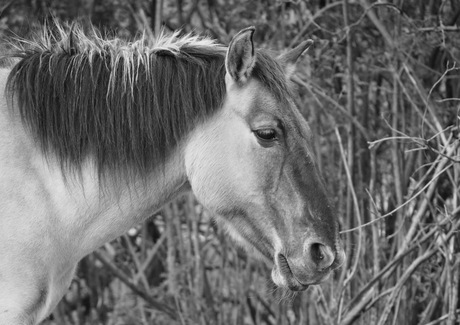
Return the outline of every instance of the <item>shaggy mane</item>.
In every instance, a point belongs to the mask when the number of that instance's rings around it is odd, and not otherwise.
[[[154,167],[163,162],[185,136],[199,123],[221,108],[225,94],[225,70],[224,63],[226,48],[205,37],[187,35],[179,37],[179,33],[164,34],[153,41],[144,35],[132,42],[115,39],[105,39],[93,28],[88,35],[78,25],[66,26],[57,24],[52,28],[45,28],[40,36],[33,40],[16,40],[13,51],[8,58],[19,59],[10,72],[7,87],[11,109],[18,107],[23,123],[29,128],[45,155],[55,154],[64,171],[80,169],[84,160],[90,156],[94,159],[100,176],[122,175],[143,176],[152,171]],[[258,51],[253,76],[261,81],[279,99],[286,98],[289,92],[282,68],[266,52]]]

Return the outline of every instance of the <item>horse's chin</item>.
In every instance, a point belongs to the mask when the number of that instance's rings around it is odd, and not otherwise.
[[[307,283],[300,282],[292,272],[285,270],[280,270],[279,265],[275,264],[272,269],[271,276],[273,283],[279,287],[288,289],[292,291],[305,291],[310,286],[319,284],[325,281],[330,276],[330,272],[325,273],[319,276],[314,277]]]

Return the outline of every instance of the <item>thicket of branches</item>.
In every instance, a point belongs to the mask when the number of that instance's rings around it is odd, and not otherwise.
[[[52,15],[64,20],[80,19],[128,38],[143,30],[157,32],[160,28],[192,30],[210,34],[226,44],[240,28],[256,25],[255,41],[259,46],[281,51],[311,37],[316,42],[301,63],[295,81],[299,90],[298,104],[316,134],[315,146],[322,171],[337,210],[347,251],[348,262],[329,282],[295,295],[276,290],[270,282],[270,270],[238,249],[209,221],[212,217],[190,194],[177,200],[119,239],[105,246],[83,260],[69,291],[47,324],[422,324],[458,324],[460,311],[459,291],[460,164],[459,134],[460,84],[460,2],[456,0],[396,0],[387,2],[364,0],[313,0],[309,1],[239,0],[60,0],[2,0],[0,4],[0,30],[3,36],[13,33],[23,35]]]

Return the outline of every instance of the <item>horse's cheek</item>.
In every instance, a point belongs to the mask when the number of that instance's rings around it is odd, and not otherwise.
[[[199,201],[207,208],[213,211],[219,203],[220,184],[224,181],[218,175],[222,175],[220,166],[208,156],[206,148],[202,147],[198,149],[194,147],[192,151],[186,154],[186,173],[193,192]]]
[[[215,170],[211,173],[208,168],[208,173],[204,173],[196,183],[196,188],[191,187],[199,201],[208,209],[214,212],[224,209],[231,203],[233,195],[232,196],[231,185],[225,176],[226,172],[217,166],[211,166]]]

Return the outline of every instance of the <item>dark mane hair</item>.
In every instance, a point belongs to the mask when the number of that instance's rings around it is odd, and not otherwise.
[[[52,28],[45,29],[39,37],[32,41],[20,40],[10,57],[19,59],[10,72],[7,89],[11,109],[18,107],[23,122],[36,138],[44,154],[54,154],[64,170],[74,169],[79,170],[85,159],[90,156],[94,158],[100,176],[116,174],[145,175],[166,158],[182,139],[200,122],[221,108],[225,94],[225,72],[224,61],[226,48],[207,38],[190,35],[179,37],[177,33],[162,36],[153,41],[145,36],[131,42],[114,39],[106,39],[93,29],[90,35],[86,35],[81,27],[74,25],[70,27],[57,24]],[[267,53],[259,51],[253,75],[267,86],[279,99],[286,97],[288,90],[282,69]]]

